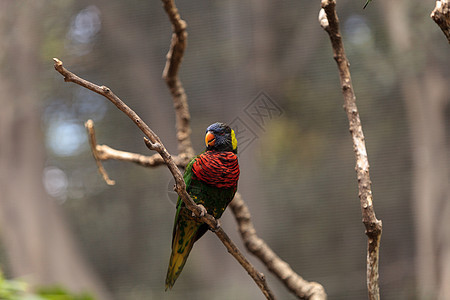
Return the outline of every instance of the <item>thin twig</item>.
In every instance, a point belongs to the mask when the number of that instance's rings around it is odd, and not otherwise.
[[[282,260],[262,239],[257,236],[256,231],[251,220],[251,216],[248,208],[242,199],[241,195],[238,192],[230,204],[231,211],[232,210],[238,224],[238,229],[248,251],[260,259],[273,274],[280,279],[289,290],[300,299],[321,300],[327,299],[327,296],[323,287],[323,286],[315,282],[308,282],[292,270],[288,263]]]
[[[107,98],[131,119],[141,130],[145,134],[144,141],[148,148],[159,153],[175,179],[175,190],[185,204],[188,209],[193,212],[200,221],[206,223],[216,234],[235,259],[242,265],[258,286],[267,299],[275,299],[267,285],[264,277],[245,258],[242,254],[221,228],[217,220],[212,216],[208,214],[206,210],[202,205],[198,205],[194,202],[186,191],[186,186],[182,175],[175,162],[164,146],[160,139],[139,116],[108,88],[104,86],[99,86],[81,78],[63,67],[63,62],[54,57],[55,62],[54,67],[64,78],[65,82],[72,82],[89,89]]]
[[[103,167],[101,160],[104,160],[99,156],[101,156],[97,150],[97,144],[96,140],[95,133],[94,125],[92,120],[87,120],[89,121],[85,122],[85,126],[88,131],[89,141],[92,153],[96,162],[99,171],[105,181],[108,185],[114,185],[115,181],[110,179],[106,171]]]
[[[114,149],[107,145],[98,145],[96,142],[94,124],[92,120],[88,120],[85,125],[88,130],[89,139],[92,151],[96,161],[101,161],[110,159],[131,162],[135,163],[144,167],[154,167],[163,165],[165,163],[160,154],[156,153],[150,156]],[[181,168],[185,168],[186,166],[192,158],[183,153],[172,157],[176,165]],[[100,172],[105,180],[105,178],[109,178],[106,172],[103,167],[100,168],[101,164],[97,163]]]
[[[441,29],[446,37],[450,45],[450,9],[449,0],[437,0],[435,8],[432,12],[430,16],[436,23]]]
[[[99,156],[102,160],[106,160],[111,159],[132,162],[145,167],[155,167],[163,165],[164,161],[161,156],[157,153],[153,155],[149,156],[131,152],[123,151],[112,148],[107,145],[97,145],[97,152]],[[183,168],[187,165],[192,157],[189,157],[185,154],[181,154],[179,155],[173,156],[173,160],[178,167]]]
[[[380,298],[379,293],[379,285],[378,280],[379,276],[378,267],[380,242],[382,230],[382,222],[376,219],[373,203],[368,157],[366,151],[365,140],[359,115],[356,104],[356,99],[352,85],[348,61],[344,51],[344,47],[339,29],[339,21],[336,12],[336,2],[333,0],[322,0],[322,9],[319,15],[319,21],[324,30],[328,33],[331,41],[334,57],[338,66],[342,91],[344,98],[344,106],[349,122],[349,128],[352,138],[356,161],[356,170],[358,182],[359,195],[363,222],[366,228],[365,232],[368,238],[367,257],[367,283],[369,299],[374,300]]]

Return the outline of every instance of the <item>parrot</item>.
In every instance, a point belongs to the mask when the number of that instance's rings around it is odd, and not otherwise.
[[[184,173],[184,180],[186,184],[186,190],[193,200],[195,202],[204,206],[208,213],[218,219],[221,217],[228,204],[232,201],[236,192],[240,173],[237,152],[237,143],[235,131],[225,124],[217,122],[209,126],[206,130],[205,140],[206,148],[202,153],[193,158],[187,166]],[[182,271],[185,264],[195,242],[203,236],[208,229],[208,224],[198,221],[186,207],[180,197],[178,197],[172,239],[172,250],[171,254],[165,282],[165,290],[171,289]]]

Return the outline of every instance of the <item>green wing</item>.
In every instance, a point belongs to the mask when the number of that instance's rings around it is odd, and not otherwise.
[[[186,185],[186,190],[190,186],[192,179],[193,174],[192,167],[192,166],[197,158],[197,156],[190,161],[185,170],[183,177]],[[177,226],[177,223],[182,206],[183,201],[182,201],[181,197],[178,197],[176,208],[177,208],[175,217],[174,221],[173,232],[173,238],[175,235]]]
[[[185,168],[184,179],[187,191],[196,203],[203,204],[207,210],[209,214],[213,215],[216,219],[220,218],[226,207],[232,200],[236,191],[236,187],[227,189],[212,187],[198,180],[193,179],[193,172],[192,167],[198,156],[195,156]],[[181,210],[185,207],[181,198],[178,196],[177,207],[174,223],[173,236],[175,236],[177,225],[180,215]],[[197,238],[198,240],[207,230],[208,226],[205,223]]]

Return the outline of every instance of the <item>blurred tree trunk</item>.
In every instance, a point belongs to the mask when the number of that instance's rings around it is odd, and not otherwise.
[[[42,177],[45,158],[40,120],[39,73],[39,49],[40,29],[37,21],[38,11],[44,8],[42,1],[11,1],[0,1],[0,56],[2,69],[0,71],[0,195],[0,228],[3,246],[6,251],[12,275],[23,277],[33,285],[41,285],[60,284],[73,291],[90,291],[104,299],[111,299],[79,252],[75,241],[65,221],[63,212],[52,199],[47,196],[43,188]]]
[[[448,62],[439,62],[438,58],[432,56],[433,45],[427,42],[427,36],[413,37],[425,31],[414,29],[414,24],[408,23],[411,6],[408,1],[391,1],[385,0],[383,7],[387,19],[391,42],[396,54],[395,60],[400,75],[404,76],[401,88],[408,115],[413,154],[413,193],[414,213],[416,220],[416,274],[418,282],[418,289],[426,299],[450,299],[450,228],[447,224],[450,216],[449,164],[448,155],[450,151],[448,143],[449,130],[448,125],[448,109],[450,104],[449,87],[449,78],[445,78],[445,69],[449,67]],[[418,40],[421,44],[412,44]]]

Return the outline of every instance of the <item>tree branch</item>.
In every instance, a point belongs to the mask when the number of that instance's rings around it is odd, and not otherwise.
[[[243,266],[259,287],[267,299],[276,299],[274,295],[267,285],[264,274],[257,272],[255,268],[251,264],[240,251],[237,247],[229,238],[220,226],[214,232],[218,237],[222,241],[226,247],[229,253]]]
[[[437,2],[436,0],[436,5],[430,16],[442,30],[448,41],[450,44],[450,11],[449,0],[438,0]]]
[[[99,86],[81,78],[64,68],[62,63],[59,59],[54,58],[55,63],[54,67],[64,78],[65,82],[72,82],[89,89],[107,98],[131,119],[141,130],[146,136],[144,140],[148,148],[159,153],[172,174],[176,183],[175,190],[190,211],[202,222],[206,223],[216,234],[230,253],[244,268],[252,278],[261,290],[267,299],[275,299],[272,293],[266,283],[264,276],[255,269],[242,254],[222,229],[216,219],[207,213],[206,209],[202,205],[198,205],[194,202],[186,191],[186,186],[183,177],[174,160],[168,152],[159,138],[139,116],[108,88],[104,86]],[[91,145],[95,145],[95,140],[91,137]],[[98,157],[97,154],[93,154],[97,161]]]
[[[163,76],[170,91],[172,96],[176,115],[176,122],[178,146],[179,154],[185,153],[189,158],[194,155],[190,137],[191,132],[190,123],[190,115],[188,107],[186,94],[182,84],[178,76],[178,71],[182,61],[187,42],[186,22],[181,19],[173,0],[162,0],[164,8],[172,24],[173,30],[172,39],[170,49],[166,57],[166,64],[163,72]]]
[[[154,155],[148,156],[136,153],[118,150],[110,147],[107,145],[98,145],[96,142],[94,124],[92,120],[89,120],[84,124],[88,131],[89,138],[91,149],[96,160],[97,161],[109,160],[110,159],[131,162],[135,163],[144,167],[154,167],[159,166],[164,164],[164,161],[159,153],[155,153]],[[186,166],[192,158],[191,156],[187,156],[187,154],[183,153],[172,157],[176,165],[181,168],[185,168]],[[100,166],[99,163],[97,163],[100,172],[104,178],[109,178],[106,172],[102,166],[100,170]],[[113,184],[107,182],[108,184],[113,185]]]
[[[108,175],[101,162],[104,158],[99,152],[97,149],[96,137],[95,134],[94,125],[92,120],[87,120],[89,121],[85,122],[85,127],[86,127],[88,131],[89,141],[92,153],[96,162],[99,171],[105,181],[108,185],[114,185],[115,181],[110,179]]]
[[[338,66],[342,91],[344,98],[344,106],[349,122],[349,128],[352,138],[356,161],[356,170],[358,182],[359,195],[362,214],[362,220],[366,228],[365,232],[368,238],[367,257],[367,283],[369,299],[379,299],[379,286],[378,279],[379,275],[378,268],[380,240],[382,231],[382,222],[376,219],[373,202],[369,169],[369,164],[365,144],[365,140],[359,115],[356,104],[356,99],[352,85],[349,67],[349,63],[346,57],[342,40],[339,29],[339,22],[335,8],[337,3],[333,0],[322,0],[321,4],[322,8],[319,14],[319,21],[324,30],[328,33],[331,41],[334,57]]]
[[[289,265],[273,252],[273,251],[262,239],[257,236],[256,231],[251,220],[251,216],[248,208],[238,192],[230,205],[231,210],[232,210],[238,224],[238,228],[245,245],[248,251],[260,259],[273,274],[280,279],[289,290],[300,299],[321,300],[327,299],[327,296],[323,287],[323,286],[318,283],[305,281],[302,277],[295,273]]]

